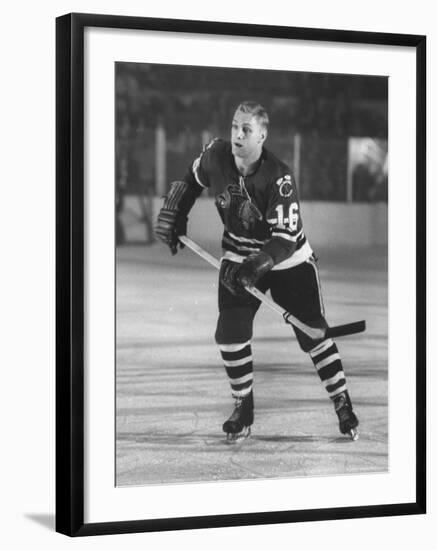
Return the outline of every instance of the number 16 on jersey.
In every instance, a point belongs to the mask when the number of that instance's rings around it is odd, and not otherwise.
[[[275,209],[277,213],[277,218],[267,220],[271,223],[275,223],[280,227],[288,226],[291,231],[296,231],[299,217],[298,212],[298,204],[299,203],[295,202],[290,204],[288,213],[288,217],[284,217],[284,204],[279,204]]]

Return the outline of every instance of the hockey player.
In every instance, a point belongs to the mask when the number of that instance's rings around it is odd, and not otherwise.
[[[253,370],[251,346],[253,319],[261,303],[245,290],[244,286],[255,286],[264,293],[269,289],[273,300],[306,324],[319,328],[327,327],[315,257],[303,230],[296,185],[289,167],[264,148],[269,122],[266,110],[259,104],[252,102],[242,102],[237,108],[232,121],[231,142],[215,139],[208,144],[198,158],[194,160],[183,180],[173,182],[158,216],[156,234],[175,254],[180,243],[177,236],[186,234],[187,216],[196,199],[204,188],[211,188],[216,198],[216,205],[224,225],[222,241],[223,254],[219,276],[219,314],[215,336],[223,361],[235,402],[235,410],[222,426],[228,440],[233,441],[248,437],[254,419]],[[300,348],[309,354],[338,415],[340,432],[356,439],[358,420],[353,411],[337,346],[331,339],[313,340],[293,326]]]

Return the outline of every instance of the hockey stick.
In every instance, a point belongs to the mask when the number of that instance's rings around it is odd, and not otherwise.
[[[338,337],[363,332],[365,329],[365,321],[360,321],[343,325],[325,328],[316,328],[308,326],[283,308],[271,300],[255,287],[245,287],[247,291],[267,306],[281,315],[287,323],[291,324],[298,328],[308,336],[314,340],[331,337]],[[196,243],[186,236],[179,236],[179,240],[185,245],[217,269],[220,269],[220,261],[206,251]]]

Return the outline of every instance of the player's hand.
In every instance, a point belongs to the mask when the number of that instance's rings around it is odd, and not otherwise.
[[[220,282],[235,296],[244,294],[245,290],[238,281],[237,276],[238,272],[240,268],[241,264],[227,260],[228,259],[223,259],[221,263],[219,277]]]
[[[236,274],[237,282],[244,287],[248,286],[251,287],[255,286],[261,277],[271,270],[274,265],[274,262],[270,255],[262,251],[257,254],[249,256],[240,266]]]
[[[183,248],[184,246],[178,239],[179,235],[186,235],[187,217],[182,216],[178,211],[162,208],[159,213],[155,229],[156,236],[162,241],[169,246],[169,247],[173,256],[177,253],[178,247]]]

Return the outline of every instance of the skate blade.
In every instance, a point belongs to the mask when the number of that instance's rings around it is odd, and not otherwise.
[[[237,433],[227,433],[226,440],[227,444],[235,444],[244,441],[244,440],[249,438],[251,434],[251,428],[246,426],[243,430]]]
[[[350,430],[349,433],[350,436],[353,441],[357,441],[359,439],[359,435],[357,430],[353,428],[353,429]]]

